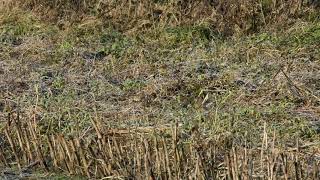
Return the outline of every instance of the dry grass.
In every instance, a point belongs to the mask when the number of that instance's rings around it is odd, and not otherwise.
[[[84,134],[79,137],[66,137],[62,135],[44,135],[40,132],[35,131],[37,124],[30,120],[24,124],[17,119],[13,118],[4,129],[7,139],[2,142],[8,147],[0,149],[0,162],[9,167],[12,162],[17,163],[20,173],[25,172],[38,165],[47,171],[51,170],[62,171],[71,175],[82,175],[89,178],[136,179],[248,179],[256,178],[267,179],[318,179],[320,171],[319,147],[317,143],[312,143],[301,146],[298,138],[294,147],[284,148],[278,145],[276,135],[269,137],[266,131],[266,123],[262,133],[261,147],[255,147],[249,144],[245,138],[240,143],[233,140],[234,133],[227,141],[222,137],[213,138],[202,136],[195,131],[188,135],[184,134],[177,125],[170,128],[161,130],[154,127],[149,129],[145,128],[144,131],[132,129],[127,132],[117,130],[103,129],[94,121],[95,132],[90,132],[90,137]],[[151,130],[148,135],[145,130]]]
[[[55,170],[73,175],[78,174],[93,178],[182,179],[248,179],[252,178],[271,179],[316,179],[319,175],[320,88],[319,65],[320,30],[319,13],[315,6],[299,1],[255,1],[253,5],[245,1],[222,1],[216,4],[212,1],[184,1],[180,4],[176,1],[133,3],[137,1],[121,1],[117,4],[102,4],[95,1],[82,1],[76,6],[69,1],[22,1],[17,1],[0,12],[0,92],[1,148],[0,158],[2,167],[19,167],[18,174],[24,170],[39,167],[50,172]],[[161,16],[154,17],[157,9],[161,9]]]
[[[314,15],[314,11],[312,7],[316,7],[318,3],[304,0],[285,1],[273,0],[262,0],[258,1],[242,0],[231,0],[214,1],[210,0],[198,1],[155,0],[139,1],[124,0],[118,1],[108,1],[86,0],[75,1],[71,0],[62,1],[58,0],[24,0],[22,1],[16,0],[17,3],[27,8],[38,12],[44,19],[59,23],[63,28],[65,20],[72,23],[86,22],[86,17],[97,17],[110,26],[122,32],[135,32],[143,31],[147,29],[161,28],[169,26],[173,27],[178,26],[199,24],[200,23],[209,23],[211,30],[217,33],[228,36],[236,34],[243,34],[254,33],[271,25],[275,28],[280,28],[285,27],[292,22],[292,20],[298,17],[310,17]]]

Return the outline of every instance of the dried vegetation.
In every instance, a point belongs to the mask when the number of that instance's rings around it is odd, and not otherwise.
[[[0,118],[1,122],[0,159],[3,168],[17,167],[16,175],[24,176],[29,171],[42,167],[43,171],[53,171],[93,178],[146,179],[250,179],[254,178],[269,179],[319,179],[320,147],[320,20],[319,5],[317,1],[296,0],[292,1],[265,0],[217,1],[212,0],[196,1],[149,0],[143,1],[128,0],[110,1],[83,0],[79,1],[67,0],[12,0],[3,2],[0,13]]]

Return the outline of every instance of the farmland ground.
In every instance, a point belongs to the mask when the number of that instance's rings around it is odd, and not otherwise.
[[[286,152],[298,147],[304,147],[304,155],[309,154],[319,166],[320,145],[320,25],[318,8],[306,17],[292,17],[289,23],[277,29],[277,25],[271,24],[254,32],[245,32],[232,29],[232,35],[213,29],[208,22],[166,26],[154,28],[138,26],[125,31],[125,27],[111,26],[103,20],[90,15],[78,22],[70,20],[46,21],[39,16],[39,11],[32,11],[24,7],[14,7],[1,10],[0,15],[0,115],[2,130],[10,128],[10,121],[17,119],[23,123],[30,121],[39,141],[47,136],[58,135],[65,137],[96,139],[100,132],[104,135],[110,133],[126,136],[132,132],[142,134],[148,138],[160,134],[174,139],[174,128],[178,131],[179,141],[199,144],[213,141],[226,150],[235,153],[234,147],[253,149],[266,149],[272,145]],[[150,146],[153,142],[142,142],[142,146]],[[7,135],[3,132],[0,139],[5,139]],[[11,147],[7,144],[3,144],[3,149]],[[200,143],[195,140],[204,141]]]

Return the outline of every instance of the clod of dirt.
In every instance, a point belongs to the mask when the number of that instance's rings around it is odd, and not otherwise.
[[[41,84],[40,86],[42,91],[47,91],[44,89],[47,89],[50,85],[51,87],[51,85],[53,81],[54,76],[53,72],[47,71],[49,72],[46,72],[42,75],[40,83]]]
[[[47,72],[45,72],[42,77],[43,80],[48,80],[53,78],[54,76],[53,72],[49,71]]]
[[[29,85],[25,82],[21,81],[13,81],[15,82],[11,82],[8,87],[9,87],[9,90],[13,92],[21,93],[29,89]]]
[[[238,86],[244,86],[246,84],[243,80],[239,79],[237,80],[235,80],[234,83]]]
[[[242,87],[246,90],[250,92],[253,92],[257,90],[257,86],[251,83],[252,82],[247,82],[241,79],[238,79],[234,81],[234,84],[239,87]]]
[[[116,79],[111,79],[107,81],[113,85],[119,86],[123,84],[118,80]]]
[[[23,42],[21,38],[14,38],[12,41],[12,45],[14,46],[18,46],[22,44]]]
[[[106,57],[107,54],[103,51],[98,51],[100,52],[84,52],[82,55],[83,58],[87,60],[101,60],[105,57]]]
[[[16,51],[11,52],[9,54],[10,58],[15,59],[16,59],[20,56],[20,52]]]
[[[0,102],[0,112],[3,112],[4,111],[5,103],[4,102]]]
[[[201,74],[203,74],[212,79],[215,78],[217,78],[220,72],[220,68],[217,66],[209,64],[202,62],[201,62],[197,64],[195,69],[196,73]]]

